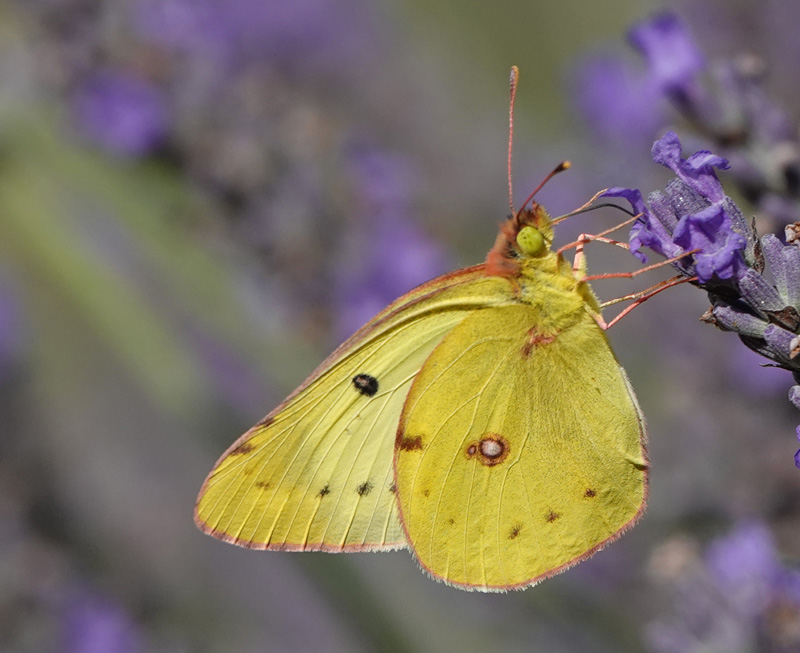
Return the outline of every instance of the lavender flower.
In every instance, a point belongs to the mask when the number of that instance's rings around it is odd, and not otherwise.
[[[726,160],[707,151],[696,152],[687,159],[682,158],[680,142],[674,132],[669,132],[652,146],[653,160],[673,170],[678,178],[669,182],[664,192],[650,193],[648,206],[637,189],[611,188],[605,195],[627,199],[640,216],[631,229],[630,238],[631,252],[644,261],[642,246],[669,258],[681,257],[671,263],[680,276],[707,291],[712,307],[702,319],[724,330],[736,332],[745,345],[778,366],[793,372],[800,382],[800,246],[796,238],[797,224],[787,229],[787,245],[770,233],[759,239],[736,205],[724,192],[714,169],[728,169]],[[772,281],[763,275],[766,264],[771,272]],[[800,451],[795,462],[800,468]],[[796,386],[796,395],[800,398],[800,386]],[[800,401],[791,400],[800,408]]]
[[[630,236],[631,252],[643,261],[648,260],[641,252],[641,247],[646,247],[668,258],[673,258],[694,250],[700,250],[677,261],[673,264],[685,277],[696,277],[701,285],[715,278],[721,280],[737,278],[746,270],[745,252],[748,230],[740,211],[724,193],[713,168],[727,169],[728,164],[725,159],[704,151],[697,152],[687,159],[682,159],[680,142],[675,132],[669,132],[655,143],[652,150],[653,160],[674,171],[678,178],[669,184],[664,193],[656,192],[649,196],[650,208],[644,203],[640,192],[634,189],[610,188],[604,195],[626,198],[641,217],[633,226]]]
[[[107,69],[95,74],[80,85],[73,99],[73,111],[78,128],[86,137],[115,154],[125,156],[141,156],[149,153],[163,142],[166,136],[168,124],[167,108],[163,97],[158,89],[141,78],[127,72]]]

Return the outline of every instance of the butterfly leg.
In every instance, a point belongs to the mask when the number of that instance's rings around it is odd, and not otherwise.
[[[607,324],[599,313],[591,315],[602,329],[607,330],[628,314],[635,308],[657,294],[671,287],[688,282],[695,281],[697,277],[690,277],[677,276],[661,282],[644,290],[601,303],[601,308],[621,302],[631,300],[635,300],[608,323]]]
[[[578,278],[582,280],[586,279],[585,275],[586,267],[584,249],[585,244],[591,242],[602,242],[623,248],[624,249],[630,249],[628,244],[605,237],[605,233],[610,233],[614,229],[596,234],[581,234],[577,240],[558,249],[558,253],[561,254],[567,249],[575,246],[575,255],[573,261],[573,274]]]
[[[632,278],[641,274],[673,263],[681,259],[694,254],[701,250],[695,249],[683,253],[675,257],[670,258],[630,272],[607,273],[595,275],[589,275],[581,278],[582,281],[592,281],[601,279],[622,278]],[[696,277],[687,278],[683,277],[687,281],[695,281]],[[623,300],[612,300],[611,304],[620,301],[625,301]]]

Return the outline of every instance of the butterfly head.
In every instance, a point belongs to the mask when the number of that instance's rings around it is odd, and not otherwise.
[[[491,275],[511,277],[518,276],[524,261],[546,260],[555,254],[551,250],[553,235],[550,216],[543,207],[532,201],[530,209],[523,209],[510,216],[501,227],[495,244],[488,254],[486,264],[487,273]]]

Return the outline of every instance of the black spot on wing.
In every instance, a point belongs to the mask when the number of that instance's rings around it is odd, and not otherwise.
[[[352,382],[357,391],[363,395],[371,397],[377,393],[379,386],[378,380],[374,377],[365,373],[358,373],[352,380]]]
[[[318,493],[317,497],[323,498],[330,493],[330,489],[328,484],[326,484]]]
[[[371,491],[373,487],[372,483],[368,480],[363,483],[357,487],[357,493],[362,497],[367,495]]]

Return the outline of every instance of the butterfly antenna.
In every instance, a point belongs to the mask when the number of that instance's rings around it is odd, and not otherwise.
[[[570,217],[602,208],[614,208],[634,217],[638,217],[639,215],[623,207],[613,203],[604,203],[593,205],[596,200],[605,193],[609,189],[604,189],[599,191],[589,200],[579,208],[568,213],[553,219],[551,225],[555,225]]]
[[[507,167],[509,202],[511,213],[513,216],[515,212],[513,202],[512,165],[513,135],[514,111],[515,99],[519,76],[519,70],[517,66],[512,66],[510,74],[509,85],[510,96],[509,111],[509,130]]]
[[[572,164],[568,161],[563,161],[552,170],[534,190],[523,203],[516,214],[517,219],[526,206],[544,186],[546,183],[556,175],[570,168]]]

